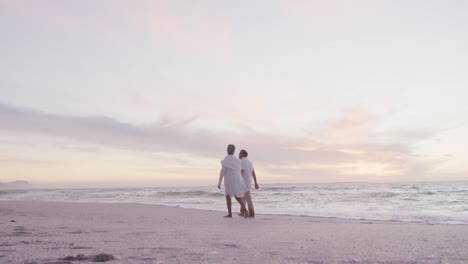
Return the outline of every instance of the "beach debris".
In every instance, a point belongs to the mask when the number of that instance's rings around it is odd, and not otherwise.
[[[67,256],[62,260],[69,261],[83,261],[102,262],[106,262],[112,260],[116,259],[115,258],[113,255],[104,253],[101,253],[99,254],[88,256],[83,255],[85,254],[79,254],[75,256]]]
[[[58,261],[45,261],[47,262],[27,261],[23,263],[25,264],[71,264],[73,263],[69,261],[65,261],[62,260]]]
[[[222,245],[226,246],[224,247],[235,248],[240,248],[235,244],[231,243],[227,243]]]
[[[74,264],[70,261],[60,260],[57,261],[53,260],[45,260],[45,263],[44,260],[38,262],[38,261],[33,260],[31,261],[27,261],[22,264]]]
[[[63,260],[74,261],[82,261],[87,260],[87,256],[86,258],[83,254],[79,254],[75,257],[76,256],[68,256],[64,258],[63,259]]]
[[[13,235],[16,236],[26,235],[30,233],[28,232],[26,232],[24,227],[22,226],[16,226],[14,229]]]
[[[101,254],[94,255],[90,257],[92,262],[104,262],[112,260],[114,260],[114,256],[105,253],[101,253]]]

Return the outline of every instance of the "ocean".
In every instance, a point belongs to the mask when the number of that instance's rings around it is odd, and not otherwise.
[[[424,183],[340,183],[261,185],[260,189],[251,191],[255,209],[257,214],[272,214],[328,217],[350,219],[383,220],[440,224],[468,224],[468,182],[428,182]],[[148,188],[79,189],[41,189],[19,190],[0,190],[0,200],[27,200],[77,202],[122,203],[154,204],[226,212],[224,193],[215,186],[206,187]],[[233,210],[237,212],[239,205],[233,201]]]

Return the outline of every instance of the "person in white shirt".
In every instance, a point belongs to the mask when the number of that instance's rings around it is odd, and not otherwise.
[[[245,207],[245,202],[243,199],[244,195],[248,190],[241,176],[241,162],[238,158],[234,156],[235,149],[234,145],[230,144],[227,148],[227,152],[228,154],[222,162],[221,160],[222,168],[219,177],[218,186],[219,190],[224,177],[224,185],[226,201],[228,213],[225,217],[230,218],[232,217],[231,204],[231,197],[234,196],[241,206],[241,210],[245,219],[249,216],[246,208]]]
[[[241,174],[247,188],[247,191],[244,195],[244,200],[247,204],[248,205],[249,217],[253,217],[255,216],[255,212],[250,192],[250,190],[252,183],[252,179],[253,177],[255,189],[259,189],[259,185],[258,185],[256,176],[252,163],[248,158],[247,160],[248,153],[245,149],[241,150],[239,154],[239,158],[241,161]],[[243,215],[246,213],[241,209],[241,214]]]

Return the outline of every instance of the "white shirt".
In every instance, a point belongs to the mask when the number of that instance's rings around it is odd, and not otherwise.
[[[251,161],[244,157],[244,158],[241,159],[241,161],[242,177],[244,181],[247,188],[249,189],[251,188],[253,173],[254,169]]]

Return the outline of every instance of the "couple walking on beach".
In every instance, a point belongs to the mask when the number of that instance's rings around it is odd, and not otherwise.
[[[239,158],[234,156],[235,146],[230,143],[227,147],[227,151],[228,155],[221,162],[222,166],[219,178],[218,186],[219,190],[224,177],[224,183],[228,213],[229,214],[224,217],[231,218],[232,214],[231,205],[232,207],[231,197],[235,197],[241,206],[240,215],[246,217],[254,217],[255,213],[250,192],[252,177],[255,183],[255,189],[259,188],[257,181],[255,172],[251,161],[247,159],[248,154],[246,150],[241,150],[239,153]],[[247,202],[248,209],[245,207]]]

